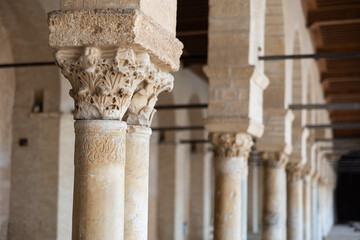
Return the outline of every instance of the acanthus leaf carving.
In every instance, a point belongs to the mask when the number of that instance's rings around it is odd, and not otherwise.
[[[140,84],[134,94],[132,98],[131,103],[123,119],[130,125],[139,125],[149,127],[152,121],[155,111],[156,113],[155,105],[158,99],[158,95],[162,92],[170,92],[173,88],[173,84],[174,80],[173,76],[169,73],[163,72],[158,69],[154,69],[147,79]]]
[[[284,168],[289,161],[289,156],[282,152],[264,152],[263,155],[264,162],[265,162],[267,166],[274,167],[282,167]]]
[[[75,100],[75,106],[74,119],[95,119],[122,120],[122,119],[130,104],[131,99],[135,91],[141,82],[148,78],[154,67],[151,63],[148,53],[138,53],[130,49],[116,48],[110,48],[84,47],[86,48],[68,49],[61,49],[56,52],[56,61],[64,76],[70,81],[72,88],[69,95]]]
[[[241,133],[210,133],[209,138],[214,147],[215,156],[221,158],[242,157],[247,161],[253,142],[252,138],[249,134]]]

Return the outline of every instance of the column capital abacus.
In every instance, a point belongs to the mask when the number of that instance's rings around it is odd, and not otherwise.
[[[289,156],[282,152],[264,152],[263,155],[264,162],[267,166],[279,168],[280,167],[285,168],[286,165],[289,161]]]
[[[242,157],[247,159],[252,147],[253,143],[252,137],[248,134],[244,133],[210,133],[209,138],[214,147],[215,156],[223,158]]]

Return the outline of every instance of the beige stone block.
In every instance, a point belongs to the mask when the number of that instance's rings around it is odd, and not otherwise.
[[[235,79],[237,80],[232,80],[231,82],[233,87],[238,88],[245,89],[249,89],[250,87],[250,80],[248,79]]]
[[[249,107],[249,102],[247,101],[239,101],[231,103],[231,110],[236,111],[247,111]]]
[[[277,36],[269,35],[265,37],[265,55],[280,55],[285,53],[285,47],[283,37],[279,36]],[[266,62],[265,64],[267,64]]]
[[[285,71],[285,65],[284,61],[267,61],[265,64],[265,74],[272,73],[281,73],[285,75],[284,73]]]
[[[207,66],[203,68],[208,78],[226,79],[229,77],[229,68],[227,67],[221,67],[211,66]]]
[[[223,89],[222,92],[222,97],[220,97],[224,100],[233,100],[237,99],[239,95],[237,90],[233,89]]]
[[[266,112],[266,109],[271,108],[283,109],[284,107],[284,101],[285,101],[284,97],[285,91],[283,87],[275,87],[270,85],[270,87],[264,91],[264,108]]]
[[[250,97],[250,91],[246,89],[244,90],[243,88],[241,91],[240,89],[239,98],[239,99],[244,101],[248,101]]]
[[[228,31],[249,31],[250,29],[250,19],[247,17],[241,17],[243,18],[239,18],[217,19],[209,19],[209,30],[210,32],[223,31],[221,32]]]
[[[118,8],[125,9],[134,8],[140,10],[147,15],[152,18],[160,25],[170,32],[175,36],[176,26],[176,10],[177,6],[176,4],[176,0],[100,0],[102,1],[94,0],[61,0],[61,9],[66,10],[92,9],[99,9]]]
[[[61,11],[54,11],[48,14],[48,20],[50,34],[49,37],[49,43],[51,47],[56,49],[87,46],[108,47],[120,46],[146,52],[150,55],[153,62],[158,66],[171,71],[177,71],[180,65],[179,59],[182,52],[183,44],[175,38],[173,34],[161,27],[159,24],[139,10],[133,9],[97,9],[93,10]]]
[[[266,9],[266,15],[268,16],[281,15],[283,14],[281,5],[277,4],[278,3],[273,4],[269,4],[269,2]]]
[[[225,49],[213,50],[209,51],[208,58],[208,63],[211,65],[225,66],[234,65],[243,66],[248,64],[248,57],[249,53],[248,49],[242,48],[232,48],[230,49]]]
[[[282,15],[270,15],[266,16],[266,28],[269,25],[274,25],[283,24],[284,20]]]
[[[214,89],[210,89],[209,92],[209,99],[212,100],[220,100],[221,96],[221,89],[212,88]]]
[[[211,79],[209,80],[210,86],[211,87],[229,87],[230,85],[230,80],[228,79]]]
[[[209,43],[208,47],[211,48],[232,48],[236,47],[237,49],[240,45],[243,48],[247,48],[249,45],[249,32],[230,32],[222,33],[224,32],[220,32],[218,33],[213,33],[209,35]]]
[[[254,71],[254,67],[249,65],[245,66],[242,67],[240,65],[239,67],[235,66],[231,67],[230,70],[230,75],[231,79],[250,79]]]
[[[248,0],[237,1],[231,0],[227,0],[225,1],[213,1],[209,2],[209,14],[210,18],[227,18],[234,17],[249,16],[250,18],[250,1]]]
[[[208,107],[209,111],[220,111],[224,109],[225,107],[225,103],[223,102],[210,102]]]
[[[267,26],[265,29],[265,34],[266,36],[271,35],[283,35],[284,33],[284,27],[281,25],[270,25],[272,26]]]

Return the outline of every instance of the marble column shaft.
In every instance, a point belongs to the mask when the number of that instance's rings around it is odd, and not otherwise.
[[[286,203],[283,196],[286,191],[286,179],[285,166],[288,161],[288,158],[284,153],[265,153],[263,157],[264,157],[264,188],[263,211],[262,234],[262,240],[276,240],[285,238],[286,218]]]
[[[304,240],[311,240],[311,202],[312,193],[311,180],[310,176],[304,176],[303,181],[303,197],[304,195],[303,201],[304,213],[303,217],[304,223]]]
[[[126,123],[120,121],[104,120],[77,120],[75,123],[75,171],[73,217],[73,227],[72,240],[83,239],[89,240],[102,239],[123,239],[124,193],[124,180],[125,154]]]
[[[241,186],[242,174],[244,174],[244,167],[247,162],[248,155],[252,144],[252,139],[250,135],[246,134],[232,134],[212,133],[210,136],[210,140],[214,146],[215,158],[215,205],[214,240],[241,240],[241,234],[242,218],[241,214],[242,202]]]
[[[259,190],[260,192],[259,183],[259,165],[257,161],[249,161],[249,165],[248,186],[248,214],[247,212],[248,218],[248,230],[252,233],[257,233],[259,230],[259,203],[258,205],[259,197]]]
[[[303,187],[302,174],[301,170],[291,170],[287,172],[287,231],[287,240],[303,240]]]
[[[248,218],[247,220],[248,200],[248,165],[247,161],[246,161],[243,167],[243,169],[241,179],[241,239],[243,240],[247,240],[247,224]]]
[[[139,126],[128,126],[126,141],[126,153],[125,176],[125,220],[124,225],[125,230],[124,234],[126,240],[147,240],[148,226],[148,197],[149,175],[149,152],[151,129],[147,127]]]

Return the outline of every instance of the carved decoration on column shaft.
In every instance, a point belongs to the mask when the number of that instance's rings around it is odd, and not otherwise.
[[[225,158],[238,157],[242,157],[247,160],[252,147],[253,143],[252,137],[248,134],[242,133],[210,133],[209,138],[214,147],[215,157]]]
[[[287,172],[287,178],[290,182],[302,180],[304,174],[303,167],[302,165],[296,164],[288,164],[286,168]]]
[[[85,48],[65,49],[58,50],[56,54],[56,62],[65,77],[70,81],[72,88],[69,95],[75,100],[75,106],[74,119],[97,119],[122,120],[122,119],[130,104],[131,98],[141,82],[152,77],[155,71],[155,67],[151,63],[149,55],[143,52],[136,52],[130,49],[116,48],[83,47]]]
[[[264,152],[263,155],[264,162],[267,166],[271,167],[280,168],[280,167],[285,168],[286,165],[289,161],[289,156],[282,152]]]
[[[158,95],[162,92],[170,92],[173,88],[174,77],[169,73],[163,72],[159,70],[154,69],[146,80],[141,83],[138,87],[134,94],[127,112],[124,117],[124,121],[125,121],[130,125],[139,125],[149,127],[151,124],[153,116],[156,111],[154,107],[158,99]]]

